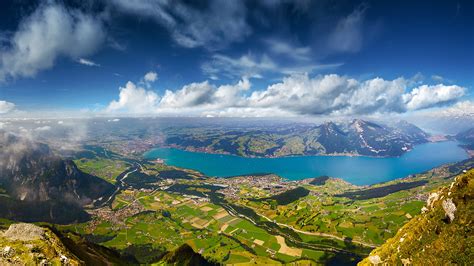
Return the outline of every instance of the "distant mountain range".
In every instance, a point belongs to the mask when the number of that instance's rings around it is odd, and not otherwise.
[[[456,140],[457,140],[463,143],[460,145],[472,156],[474,156],[474,128],[470,128],[470,129],[463,131],[454,136]]]
[[[456,135],[455,136],[456,139],[460,141],[464,142],[468,144],[474,144],[474,127],[467,130],[461,132]]]
[[[360,155],[381,157],[398,156],[411,149],[415,145],[428,142],[429,134],[412,124],[402,121],[390,126],[358,119],[347,122],[340,123],[328,122],[320,125],[302,124],[295,124],[276,128],[268,127],[246,128],[242,129],[205,127],[193,128],[174,128],[165,133],[167,138],[164,144],[182,149],[218,153],[224,153],[250,157],[273,157],[295,155]]]
[[[0,196],[0,204],[4,208],[0,208],[0,216],[17,220],[29,221],[44,220],[42,221],[67,222],[87,219],[88,215],[82,210],[82,206],[90,204],[95,200],[113,192],[114,186],[100,178],[81,172],[71,160],[64,160],[54,154],[47,145],[34,142],[26,138],[3,132],[0,135],[0,147],[2,151],[0,155]]]

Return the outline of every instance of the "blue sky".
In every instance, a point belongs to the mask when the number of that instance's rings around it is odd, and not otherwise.
[[[171,1],[106,0],[100,1],[11,1],[0,4],[0,114],[58,111],[111,114],[204,115],[258,116],[263,115],[359,115],[414,112],[434,108],[450,108],[460,102],[472,103],[474,64],[474,4],[470,1],[205,1],[192,5],[187,1]],[[145,80],[144,75],[150,72],[157,73],[157,80]]]

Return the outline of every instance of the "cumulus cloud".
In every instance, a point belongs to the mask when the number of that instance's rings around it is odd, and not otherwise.
[[[438,84],[433,86],[423,85],[412,90],[411,92],[404,95],[404,99],[406,106],[408,110],[413,110],[422,109],[453,101],[461,97],[465,94],[466,89],[462,87],[455,85],[447,86],[442,84]]]
[[[467,117],[474,118],[474,102],[472,101],[461,101],[447,108],[446,108],[441,109],[431,113],[437,115],[435,116],[456,117]]]
[[[78,10],[70,10],[59,4],[46,3],[41,5],[32,14],[21,21],[17,30],[7,45],[0,46],[0,80],[5,80],[6,78],[27,77],[35,76],[40,71],[46,69],[51,68],[58,57],[64,56],[77,60],[94,52],[103,41],[105,35],[102,23],[100,20],[90,15],[85,14]]]
[[[1,100],[0,101],[0,114],[5,114],[10,112],[14,110],[15,108],[15,104],[13,103]]]
[[[343,116],[394,113],[402,113],[434,107],[447,102],[455,101],[464,95],[465,88],[455,86],[437,85],[433,86],[423,85],[413,88],[409,88],[410,80],[399,78],[392,80],[377,78],[361,81],[351,78],[334,74],[321,76],[311,77],[307,74],[299,74],[286,77],[283,81],[271,85],[264,89],[250,91],[251,85],[248,79],[244,78],[236,84],[232,84],[216,86],[207,81],[185,85],[180,89],[173,91],[167,89],[161,98],[156,92],[138,87],[133,82],[128,82],[125,88],[120,89],[119,100],[111,102],[107,108],[108,112],[121,111],[137,113],[208,116],[284,116],[307,115],[332,115]]]
[[[90,60],[82,58],[79,58],[77,61],[78,63],[83,65],[90,66],[100,67],[100,64],[94,62]]]
[[[125,86],[120,88],[119,100],[111,102],[108,106],[106,110],[108,112],[125,112],[133,114],[138,113],[148,113],[153,112],[156,108],[156,104],[159,98],[159,96],[153,91],[144,89],[129,81]]]
[[[214,0],[208,1],[203,5],[195,5],[182,1],[152,1],[130,0],[112,0],[111,2],[119,11],[152,19],[169,31],[174,41],[181,46],[189,48],[202,47],[212,50],[221,48],[232,42],[240,41],[252,31],[246,21],[246,11],[245,3],[241,1],[226,1]]]
[[[240,102],[242,99],[241,92],[248,90],[250,87],[250,82],[245,78],[234,85],[229,85],[215,86],[208,83],[210,82],[193,83],[186,85],[181,89],[174,91],[167,90],[161,100],[159,105],[160,109],[175,109],[190,107],[197,107],[209,109],[219,109],[241,104]]]
[[[155,82],[158,78],[158,76],[156,72],[152,71],[151,71],[147,73],[146,73],[143,79],[144,79],[145,82]]]
[[[277,107],[284,110],[289,110],[298,114],[321,115],[335,114],[339,115],[364,114],[375,112],[395,112],[400,111],[404,107],[400,104],[405,82],[403,79],[388,81],[378,78],[362,82],[335,74],[312,78],[306,74],[302,75],[293,75],[284,79],[282,82],[271,85],[265,90],[253,92],[248,99],[250,106],[269,107]]]

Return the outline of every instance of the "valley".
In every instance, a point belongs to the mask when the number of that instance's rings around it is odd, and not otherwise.
[[[374,184],[356,185],[337,177],[323,176],[310,178],[286,179],[274,174],[266,173],[231,176],[226,178],[209,176],[195,170],[170,165],[164,160],[157,160],[111,149],[119,143],[125,144],[129,140],[109,141],[110,136],[102,139],[100,143],[83,145],[79,150],[60,151],[64,158],[55,155],[58,150],[50,151],[46,144],[29,143],[33,149],[17,150],[13,168],[9,166],[2,171],[9,172],[14,180],[25,180],[19,183],[3,182],[1,190],[4,209],[0,213],[2,226],[6,228],[15,221],[34,222],[41,226],[46,225],[59,236],[68,235],[74,239],[69,245],[75,250],[79,244],[100,249],[108,255],[101,255],[103,260],[127,261],[132,264],[152,264],[173,256],[173,252],[181,252],[209,264],[282,264],[291,263],[337,265],[355,265],[396,234],[399,228],[421,213],[430,192],[449,184],[453,177],[474,168],[474,158],[443,165],[427,171],[402,178]],[[23,200],[19,188],[43,192],[29,196],[41,201]],[[66,165],[65,172],[53,182],[40,183],[62,169]],[[13,138],[6,134],[7,146],[22,142],[22,138]],[[36,176],[23,169],[42,169],[46,166],[55,171],[38,171],[32,173],[44,173]],[[88,183],[73,181],[77,177],[99,185],[90,190]],[[35,162],[35,168],[23,164],[24,160]],[[58,189],[65,192],[61,198],[55,194]],[[65,219],[60,213],[67,213],[71,219]],[[51,167],[50,160],[58,162]],[[38,211],[28,212],[31,207]],[[77,210],[77,215],[69,215]]]
[[[401,226],[420,212],[429,191],[449,183],[452,176],[472,167],[473,161],[468,160],[458,164],[445,166],[408,178],[370,186],[360,187],[352,185],[340,179],[328,178],[306,179],[295,181],[286,181],[275,175],[241,176],[230,178],[210,178],[192,170],[182,169],[151,161],[136,161],[116,155],[117,165],[121,162],[129,162],[131,166],[116,176],[117,191],[108,198],[85,209],[91,217],[90,221],[68,225],[56,226],[58,230],[75,233],[94,243],[115,250],[123,256],[130,256],[142,263],[153,262],[170,250],[176,249],[185,243],[212,262],[232,263],[255,262],[262,264],[275,263],[286,263],[299,260],[328,264],[335,263],[354,264],[366,256],[375,247],[394,235]],[[88,147],[88,163],[79,168],[83,171],[96,171],[97,167],[90,167],[91,161],[100,164],[106,155],[96,147]],[[153,257],[146,256],[152,250]],[[73,161],[84,160],[84,156]]]
[[[474,0],[405,1],[263,0],[16,0],[0,2],[0,266],[229,266],[274,265],[297,266],[474,265]]]

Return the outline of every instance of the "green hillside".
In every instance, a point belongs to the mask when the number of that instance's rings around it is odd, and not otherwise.
[[[386,243],[372,251],[369,257],[363,260],[359,265],[395,264],[434,265],[448,265],[452,264],[463,265],[471,265],[474,259],[474,169],[464,174],[457,176],[451,185],[442,188],[430,194],[422,212],[402,227],[393,238],[388,239]]]

